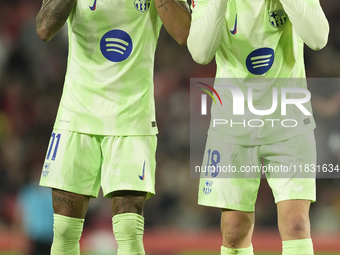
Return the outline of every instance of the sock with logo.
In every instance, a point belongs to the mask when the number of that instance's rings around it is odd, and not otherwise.
[[[58,214],[54,214],[54,236],[52,245],[51,250],[51,255],[80,255],[80,249],[79,242],[83,229],[84,219],[74,218],[61,215]]]
[[[124,213],[113,216],[112,220],[113,230],[118,247],[117,255],[145,255],[144,247],[143,243],[144,225],[144,219],[141,215],[133,213]]]
[[[254,255],[253,250],[252,244],[250,247],[244,248],[229,248],[222,246],[221,249],[221,255],[236,255],[234,254],[241,255]]]
[[[282,241],[282,249],[283,247],[282,255],[312,255],[314,254],[313,247],[312,239],[310,238],[306,239],[300,239],[294,240]]]

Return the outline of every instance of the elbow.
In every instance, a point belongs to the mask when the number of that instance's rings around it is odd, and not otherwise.
[[[326,27],[328,28],[324,30],[324,33],[320,33],[319,32],[318,37],[315,38],[312,43],[308,44],[308,45],[312,50],[317,51],[321,50],[322,49],[327,45],[329,32],[329,27]]]
[[[210,63],[212,59],[207,58],[202,54],[192,54],[191,52],[191,55],[194,61],[199,64],[204,65],[206,65]]]
[[[326,34],[314,39],[312,43],[307,44],[309,48],[311,48],[313,50],[318,51],[322,49],[327,45],[328,39],[328,33]]]
[[[209,57],[209,54],[205,53],[205,51],[201,49],[201,48],[196,45],[195,46],[191,40],[190,41],[190,36],[188,39],[188,44],[187,46],[190,53],[194,61],[199,64],[204,65],[209,64],[212,59],[212,57]]]
[[[52,38],[53,37],[49,35],[51,34],[45,29],[41,28],[38,29],[37,27],[36,31],[39,38],[43,41],[47,42],[51,40]]]
[[[183,46],[187,45],[187,36],[182,36],[178,38],[177,37],[176,41],[179,45]]]
[[[179,33],[172,35],[174,36],[172,36],[179,45],[183,46],[187,45],[187,42],[189,34],[189,25],[188,28],[184,30],[180,31],[177,32]]]
[[[316,45],[312,47],[311,46],[312,50],[317,51],[318,51],[322,49],[326,46],[327,42],[327,40],[325,40],[325,41]]]
[[[39,18],[37,16],[36,23],[36,32],[39,38],[42,40],[46,42],[51,40],[53,37],[52,31],[46,27],[42,21],[37,19]]]
[[[309,48],[310,48],[315,51],[318,51],[322,49],[326,46],[328,39],[328,37],[323,37],[325,38],[319,38],[312,43],[308,44]]]
[[[186,46],[187,45],[187,41],[186,40],[185,40],[178,41],[178,44],[182,46]]]

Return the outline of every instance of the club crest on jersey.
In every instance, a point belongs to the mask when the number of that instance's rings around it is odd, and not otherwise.
[[[205,195],[209,195],[211,193],[212,189],[212,187],[213,181],[209,180],[207,180],[206,179],[205,184],[203,188],[203,192]]]
[[[271,25],[272,26],[276,28],[280,28],[286,24],[287,20],[288,19],[286,14],[284,10],[282,9],[280,9],[272,12],[268,12],[269,16],[269,21]]]
[[[49,170],[51,165],[51,163],[45,163],[43,168],[42,175],[44,177],[45,177],[49,174]]]
[[[139,11],[144,13],[145,12],[149,10],[151,2],[151,0],[135,0],[134,2],[135,8]]]

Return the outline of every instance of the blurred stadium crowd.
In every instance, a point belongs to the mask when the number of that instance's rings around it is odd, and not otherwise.
[[[67,60],[67,32],[65,28],[53,40],[47,43],[40,41],[35,32],[35,17],[41,5],[40,0],[13,0],[1,1],[0,16],[0,234],[21,226],[29,198],[25,197],[39,179],[62,90]],[[190,125],[189,97],[190,77],[213,77],[215,69],[214,62],[204,67],[194,63],[185,47],[178,46],[166,32],[162,30],[156,53],[155,70],[155,95],[159,132],[158,139],[156,189],[157,195],[147,201],[145,211],[146,229],[158,228],[199,229],[218,228],[220,212],[216,209],[207,208],[197,205],[197,179],[190,179],[189,167],[190,151],[189,135]],[[317,125],[316,134],[318,154],[318,164],[340,164],[340,80],[334,79],[331,84],[322,84],[318,86],[311,86],[313,108]],[[307,76],[312,77],[335,78],[340,77],[340,21],[339,17],[340,1],[320,0],[330,24],[331,30],[328,44],[325,49],[315,53],[306,48],[305,55]],[[313,231],[340,231],[340,172],[337,178],[317,179],[317,203],[313,204],[311,210],[311,219]],[[276,209],[271,192],[265,180],[262,180],[256,211],[257,228],[276,228]],[[85,225],[85,230],[111,225],[111,215],[110,200],[102,198],[91,201]],[[41,193],[50,194],[47,189]]]

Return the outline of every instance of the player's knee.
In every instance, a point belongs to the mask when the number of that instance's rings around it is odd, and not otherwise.
[[[113,232],[118,245],[117,255],[126,254],[145,254],[144,249],[143,243],[144,223],[144,218],[140,215],[133,213],[124,213],[113,216],[112,220]]]
[[[113,224],[113,229],[117,236],[117,232],[119,232],[119,234],[124,236],[125,238],[130,240],[135,238],[137,233],[139,230],[137,226],[138,221],[128,219],[126,222],[128,223],[125,223],[124,221],[124,226],[123,228],[119,228],[115,225],[119,225],[117,224]],[[131,214],[127,213],[129,214],[121,214],[118,216],[125,217],[130,216]],[[114,217],[113,219],[115,219]]]
[[[298,238],[304,238],[309,235],[309,228],[310,230],[308,216],[306,216],[301,213],[291,213],[293,214],[289,215],[285,223],[286,227],[284,228],[286,233],[286,234],[295,239]]]
[[[118,214],[127,213],[133,213],[141,215],[144,207],[144,205],[146,198],[146,192],[130,191],[117,191],[113,193],[112,202],[112,214],[113,216]]]
[[[252,223],[251,219],[247,216],[245,217],[222,217],[221,227],[222,231],[223,239],[223,243],[228,244],[229,247],[238,247],[247,237],[252,229]]]
[[[56,214],[54,214],[54,235],[57,236],[62,239],[69,240],[74,239],[78,239],[79,233],[83,232],[82,231],[84,219],[80,219],[68,217]]]
[[[53,254],[58,254],[54,252],[61,252],[65,253],[71,251],[79,249],[79,242],[81,235],[83,229],[84,219],[81,219],[63,216],[63,215],[54,214],[54,236],[52,248]]]

